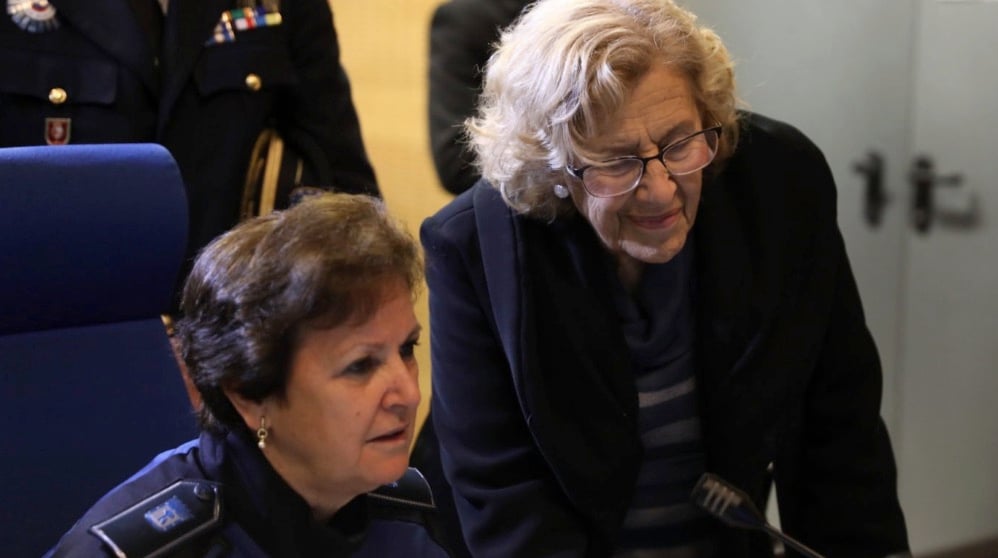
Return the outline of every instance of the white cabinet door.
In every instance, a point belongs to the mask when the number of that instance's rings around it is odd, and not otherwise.
[[[734,55],[740,93],[751,109],[792,123],[809,135],[825,152],[839,188],[839,220],[860,289],[869,324],[881,353],[885,382],[883,413],[892,434],[899,467],[901,497],[915,554],[955,547],[998,535],[998,209],[998,2],[983,0],[839,0],[833,3],[815,0],[688,0],[685,4],[718,31]],[[912,225],[913,186],[908,178],[915,156],[930,156],[939,175],[961,174],[961,185],[932,187],[936,212],[927,232],[917,232]],[[867,181],[854,168],[874,149],[885,161],[884,185],[890,198],[880,223],[874,227],[863,218]],[[977,219],[964,219],[973,197]]]
[[[922,0],[918,20],[912,120],[913,155],[930,157],[939,175],[960,174],[959,186],[934,185],[932,221],[926,233],[907,232],[901,362],[898,452],[902,503],[908,511],[911,537],[920,548],[943,548],[973,539],[998,536],[998,219],[998,20],[998,2]]]

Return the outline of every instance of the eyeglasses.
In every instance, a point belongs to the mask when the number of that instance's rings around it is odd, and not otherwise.
[[[694,133],[668,145],[655,155],[648,157],[626,156],[579,168],[568,167],[568,171],[581,180],[584,188],[593,197],[607,198],[623,195],[635,189],[641,181],[647,165],[652,160],[659,160],[671,176],[681,176],[691,174],[704,168],[712,162],[717,152],[719,136],[722,127],[718,125]]]

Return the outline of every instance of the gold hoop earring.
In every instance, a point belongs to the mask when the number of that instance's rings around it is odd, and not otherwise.
[[[256,432],[257,439],[257,443],[258,447],[262,450],[266,448],[266,438],[268,437],[269,433],[267,429],[266,419],[265,416],[261,416],[260,421],[260,425]]]

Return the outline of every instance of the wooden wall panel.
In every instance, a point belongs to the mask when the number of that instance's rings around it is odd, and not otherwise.
[[[433,168],[429,147],[427,117],[428,28],[433,9],[440,0],[330,0],[342,51],[342,60],[351,81],[354,101],[359,114],[363,136],[389,209],[404,222],[415,237],[422,220],[450,201],[450,195],[440,186]],[[417,315],[424,328],[424,334],[417,350],[423,398],[418,419],[423,420],[427,411],[430,391],[429,327],[425,287],[417,303]]]

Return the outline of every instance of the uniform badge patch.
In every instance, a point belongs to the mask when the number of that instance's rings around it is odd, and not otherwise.
[[[59,28],[59,23],[56,17],[56,9],[46,0],[7,0],[7,12],[18,27],[30,33],[39,33],[53,30]]]
[[[89,532],[101,540],[110,556],[172,556],[171,552],[196,539],[203,533],[220,526],[222,505],[221,494],[222,487],[209,481],[182,479],[137,502],[112,516],[90,527]]]
[[[174,496],[161,504],[145,512],[144,517],[149,524],[159,531],[164,532],[169,531],[178,525],[185,522],[193,517],[190,511],[184,503],[178,498]]]
[[[45,136],[47,145],[64,145],[69,143],[71,131],[71,119],[63,117],[53,117],[45,119]]]

